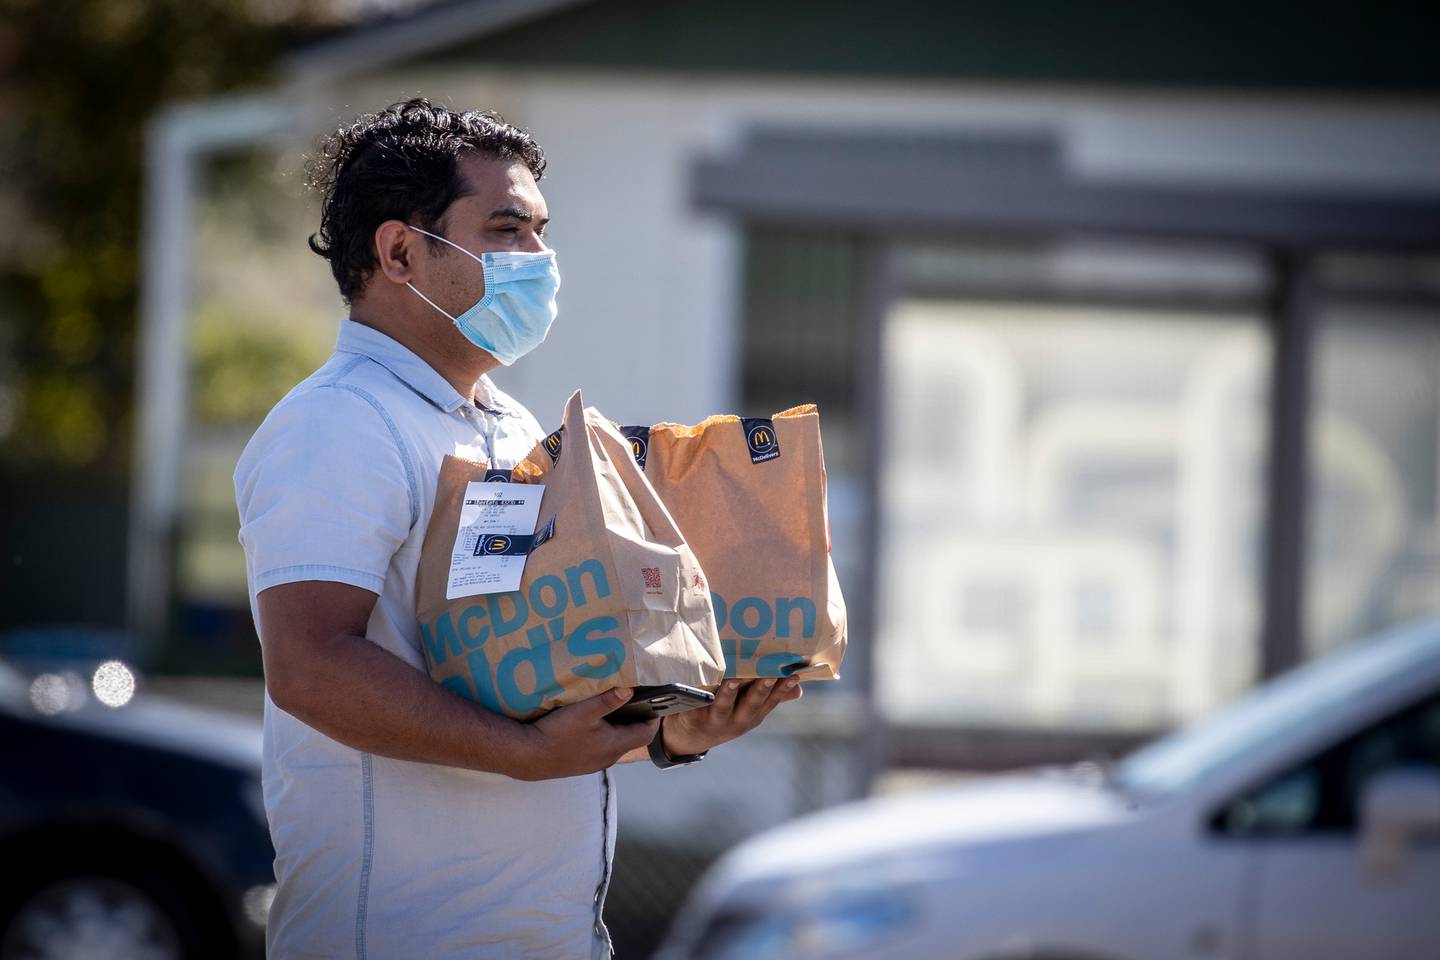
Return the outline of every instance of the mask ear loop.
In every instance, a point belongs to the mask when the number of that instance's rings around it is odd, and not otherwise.
[[[433,308],[449,319],[457,326],[459,322],[458,319],[440,307],[413,286],[413,283],[407,281],[406,286],[410,288],[413,292]]]
[[[449,245],[475,260],[482,268],[485,287],[485,292],[480,302],[474,306],[480,308],[488,307],[494,297],[495,284],[492,267],[481,257],[443,237],[406,223],[406,227]],[[437,305],[422,293],[409,282],[406,283],[409,288],[429,304],[457,325],[461,321]]]
[[[406,223],[405,226],[432,238],[438,240],[451,246],[475,260],[483,266],[484,262],[482,258],[461,246],[446,238]]]

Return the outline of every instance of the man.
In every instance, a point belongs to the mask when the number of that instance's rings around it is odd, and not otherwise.
[[[311,172],[324,193],[320,229],[310,246],[328,260],[351,315],[342,321],[335,354],[273,409],[246,448],[234,474],[243,543],[266,680],[263,795],[276,851],[277,892],[269,918],[268,945],[271,958],[557,958],[609,956],[609,939],[601,918],[615,834],[615,798],[607,768],[619,761],[694,757],[755,727],[778,703],[801,696],[794,681],[724,685],[710,707],[648,724],[614,727],[603,718],[629,697],[619,689],[522,724],[458,697],[427,677],[415,611],[415,576],[441,459],[450,453],[508,468],[527,455],[544,434],[532,415],[491,383],[486,373],[538,346],[554,317],[558,270],[543,237],[550,215],[538,187],[546,160],[531,136],[491,114],[452,112],[418,98],[357,119],[326,140]]]

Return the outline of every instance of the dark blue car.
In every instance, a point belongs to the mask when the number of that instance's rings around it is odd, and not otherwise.
[[[0,960],[95,957],[107,960],[252,957],[262,955],[265,917],[274,892],[273,859],[260,790],[261,732],[257,724],[156,698],[130,697],[123,681],[134,682],[122,664],[107,665],[108,672],[53,672],[29,676],[0,661],[0,945]]]

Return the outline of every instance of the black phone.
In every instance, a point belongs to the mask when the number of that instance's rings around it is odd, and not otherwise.
[[[643,722],[666,715],[706,706],[714,702],[714,695],[701,689],[678,683],[635,687],[630,700],[607,716],[607,720],[613,724],[629,724]]]

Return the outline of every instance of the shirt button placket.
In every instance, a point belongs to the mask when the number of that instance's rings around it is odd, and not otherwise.
[[[490,418],[471,404],[466,404],[460,408],[463,415],[472,426],[484,437],[487,462],[493,465],[495,461],[495,432]]]

